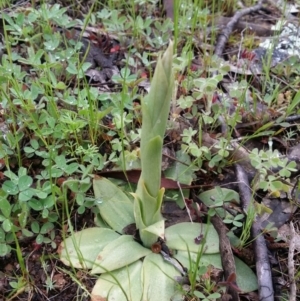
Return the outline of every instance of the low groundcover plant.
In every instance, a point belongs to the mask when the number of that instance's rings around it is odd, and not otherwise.
[[[95,198],[103,201],[98,205],[100,214],[98,219],[102,226],[85,229],[66,238],[59,248],[60,257],[64,264],[79,268],[91,269],[91,274],[101,274],[92,290],[92,300],[127,300],[138,301],[143,300],[158,301],[166,301],[181,293],[177,288],[176,276],[182,276],[185,272],[176,266],[174,258],[153,247],[159,238],[166,241],[168,247],[176,252],[174,256],[186,266],[192,261],[196,261],[197,255],[201,254],[200,265],[204,266],[211,264],[221,269],[218,235],[212,225],[193,223],[180,223],[165,229],[164,220],[161,213],[161,209],[164,193],[164,188],[160,188],[161,182],[161,164],[163,140],[170,108],[174,82],[172,69],[173,51],[173,43],[172,41],[163,56],[159,58],[152,81],[150,93],[145,97],[142,103],[143,122],[141,136],[141,162],[142,170],[136,191],[132,196],[126,194],[118,187],[107,179],[94,175],[93,184]],[[237,283],[242,291],[251,291],[257,288],[255,274],[244,264],[236,258],[237,272]],[[122,229],[135,222],[141,242],[136,241],[132,235],[125,235]],[[204,238],[200,245],[195,242],[195,238],[202,234]]]

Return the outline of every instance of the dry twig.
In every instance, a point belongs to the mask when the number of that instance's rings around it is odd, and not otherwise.
[[[225,280],[229,279],[231,275],[235,275],[236,273],[235,263],[233,254],[231,246],[229,239],[227,235],[227,231],[226,227],[221,218],[217,215],[216,215],[211,218],[211,221],[219,236],[219,245],[220,249],[222,266],[224,271],[224,276]],[[229,295],[230,295],[232,299],[230,300],[234,301],[238,301],[240,300],[238,292],[233,286],[229,285],[228,284],[227,291]]]
[[[227,25],[222,31],[219,36],[217,43],[215,47],[215,52],[214,52],[217,56],[221,56],[225,47],[226,42],[227,42],[229,37],[240,18],[246,15],[259,10],[260,8],[261,10],[263,0],[260,0],[258,4],[254,6],[248,8],[242,9],[237,11],[228,23]]]
[[[268,255],[268,251],[264,237],[261,232],[261,222],[258,216],[253,223],[251,229],[252,238],[255,239],[253,243],[256,261],[256,271],[258,282],[259,300],[266,301],[274,301],[274,292],[273,288],[271,268]],[[235,164],[236,173],[238,182],[241,199],[242,207],[246,210],[248,209],[252,198],[252,195],[247,174],[243,168],[239,164]]]

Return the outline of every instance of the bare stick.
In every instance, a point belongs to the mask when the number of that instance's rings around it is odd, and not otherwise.
[[[274,292],[273,288],[271,268],[269,260],[268,252],[266,244],[265,239],[261,232],[260,222],[256,222],[253,223],[251,231],[252,235],[255,239],[253,243],[256,261],[256,272],[258,280],[258,285],[259,299],[263,301],[274,301]]]
[[[228,23],[226,27],[223,29],[218,38],[217,45],[216,43],[215,50],[215,54],[220,57],[222,54],[225,47],[225,45],[235,26],[239,20],[243,16],[251,13],[257,11],[262,8],[262,4],[263,0],[260,0],[258,4],[252,7],[247,8],[243,9],[237,11]]]
[[[258,282],[259,300],[264,301],[274,301],[274,292],[273,288],[271,268],[269,260],[267,246],[264,237],[261,232],[261,224],[260,217],[257,217],[253,223],[251,229],[252,238],[255,239],[253,243],[256,261],[256,271]],[[237,181],[239,182],[239,188],[241,200],[242,207],[246,210],[251,206],[252,195],[246,171],[238,164],[235,164],[235,168],[237,177]]]
[[[295,231],[294,227],[292,222],[290,222],[290,240],[288,256],[288,272],[290,284],[290,290],[289,301],[296,301],[296,290],[295,274],[294,261],[295,241],[296,238]]]
[[[219,245],[220,249],[222,266],[224,271],[224,276],[225,280],[228,280],[232,274],[236,274],[236,270],[234,258],[231,246],[229,239],[227,235],[227,230],[221,218],[217,215],[216,215],[212,217],[211,216],[211,221],[219,236]],[[240,300],[238,292],[233,287],[229,285],[227,288],[228,292],[232,299],[230,300],[234,301],[238,301]]]

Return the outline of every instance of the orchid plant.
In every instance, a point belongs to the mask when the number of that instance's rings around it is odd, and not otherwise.
[[[179,276],[186,276],[186,270],[167,252],[157,242],[162,241],[171,249],[177,252],[174,256],[186,266],[192,261],[196,261],[197,255],[201,254],[200,265],[220,265],[219,242],[218,236],[212,225],[193,223],[180,223],[165,229],[164,221],[161,210],[165,188],[161,188],[161,168],[163,139],[169,114],[174,82],[172,69],[173,53],[173,44],[172,41],[163,56],[159,57],[154,75],[152,80],[150,93],[143,99],[142,106],[143,121],[142,126],[140,151],[141,163],[141,174],[135,194],[127,194],[106,178],[94,176],[93,185],[95,197],[99,202],[99,214],[96,219],[99,227],[90,228],[74,233],[60,244],[59,252],[62,262],[73,267],[91,269],[91,274],[100,274],[91,294],[91,300],[95,300],[167,301],[183,293],[177,290],[178,284],[175,279]],[[237,259],[237,281],[239,288],[245,292],[255,290],[257,286],[255,276],[247,266]],[[124,234],[124,228],[131,224],[135,224],[141,241],[137,241],[133,235]],[[195,238],[202,235],[203,239],[199,246]]]

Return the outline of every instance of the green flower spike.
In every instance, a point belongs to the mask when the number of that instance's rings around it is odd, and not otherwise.
[[[173,90],[173,85],[174,81],[172,68],[173,50],[173,44],[171,41],[169,46],[163,56],[159,58],[152,81],[150,93],[144,99],[142,103],[143,120],[141,138],[141,160],[142,172],[138,184],[137,190],[134,195],[135,199],[134,208],[136,224],[139,230],[141,239],[145,247],[149,247],[156,241],[158,236],[164,237],[164,221],[161,212],[161,208],[164,192],[164,188],[160,188],[161,182],[161,167],[163,140],[170,110],[170,106]]]

